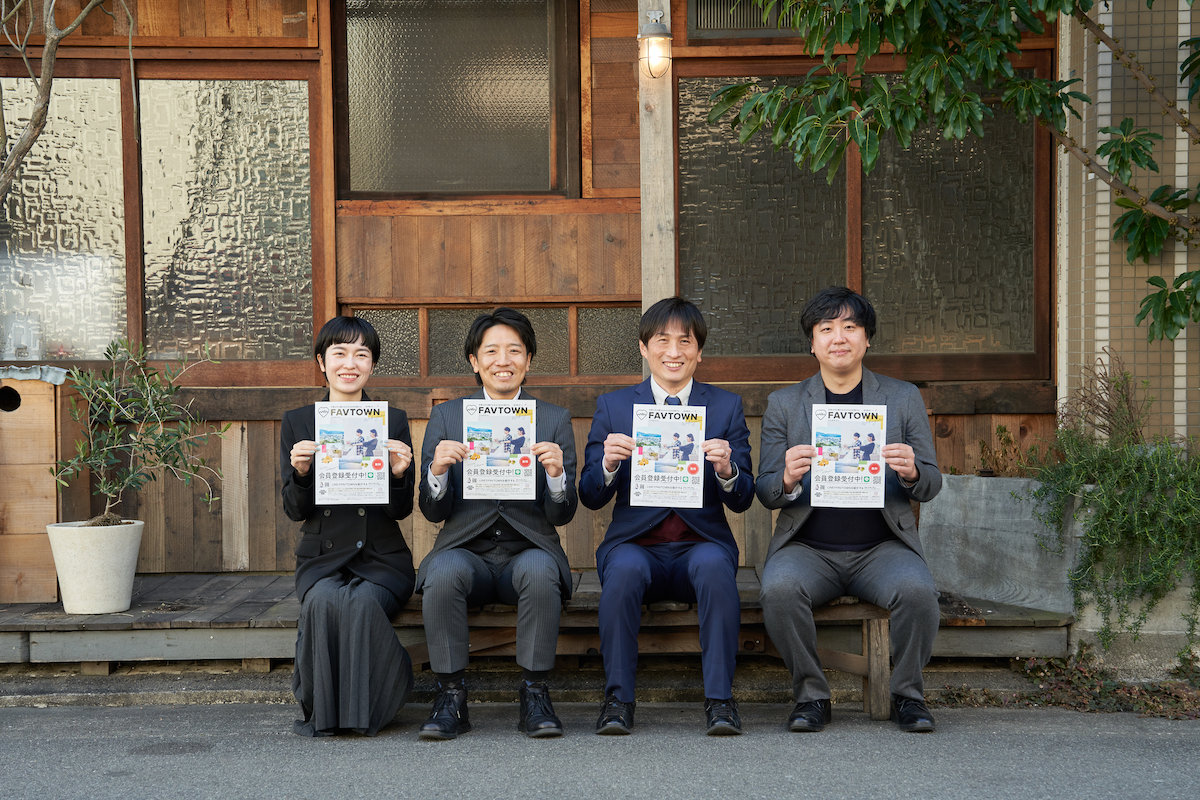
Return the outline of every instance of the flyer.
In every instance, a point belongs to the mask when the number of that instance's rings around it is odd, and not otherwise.
[[[463,499],[536,499],[536,459],[531,453],[536,431],[536,400],[491,400],[467,399],[463,402],[463,440],[469,451],[463,462]]]
[[[389,458],[386,446],[388,427],[388,407],[386,402],[316,402],[315,407],[315,426],[318,449],[314,457],[317,505],[346,505],[387,504],[389,500]]]
[[[839,405],[815,404],[812,408],[812,445],[818,449],[811,468],[811,503],[812,507],[883,508],[885,493],[885,467],[881,451],[885,443],[887,408],[883,405]]]
[[[667,406],[635,404],[633,408],[633,434],[635,450],[631,460],[630,506],[684,508],[701,508],[703,504],[704,459],[701,445],[704,440],[706,407],[700,406]]]

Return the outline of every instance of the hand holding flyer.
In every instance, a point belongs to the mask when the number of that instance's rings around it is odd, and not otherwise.
[[[703,503],[704,457],[701,447],[704,437],[706,408],[702,406],[666,406],[635,404],[633,408],[633,435],[635,446],[631,461],[631,479],[630,506],[684,508],[701,508]]]
[[[389,500],[389,457],[386,447],[388,428],[388,408],[386,402],[316,402],[315,409],[317,451],[313,457],[318,505],[386,504]]]
[[[464,440],[468,449],[463,464],[463,499],[536,499],[536,457],[531,454],[536,432],[536,400],[489,400],[467,399],[463,401]]]
[[[812,464],[810,484],[812,507],[884,508],[885,468],[881,452],[885,442],[887,407],[882,405],[841,405],[815,404],[812,408],[812,445],[818,449]]]

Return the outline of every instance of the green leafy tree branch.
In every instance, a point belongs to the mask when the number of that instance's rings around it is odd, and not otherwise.
[[[967,0],[753,0],[762,9],[765,22],[777,11],[779,27],[793,28],[811,56],[823,58],[798,87],[754,82],[724,86],[712,95],[711,123],[727,115],[743,144],[760,131],[769,131],[774,147],[791,149],[798,167],[825,171],[832,182],[851,143],[858,149],[864,171],[870,172],[878,159],[880,140],[889,133],[906,149],[918,127],[933,124],[947,140],[984,135],[983,123],[999,104],[1022,122],[1036,118],[1059,144],[1113,189],[1117,204],[1128,210],[1117,221],[1114,238],[1128,242],[1127,258],[1147,260],[1160,254],[1168,238],[1200,248],[1200,216],[1190,208],[1200,201],[1200,192],[1165,185],[1148,192],[1132,184],[1133,168],[1158,171],[1151,153],[1158,136],[1128,120],[1102,131],[1114,137],[1092,154],[1066,133],[1068,115],[1080,116],[1072,104],[1091,100],[1071,87],[1077,80],[1062,81],[1017,75],[1010,59],[1018,54],[1023,28],[1037,34],[1045,33],[1044,19],[1074,18],[1118,59],[1195,145],[1200,144],[1200,131],[1185,111],[1157,86],[1157,80],[1089,14],[1094,0],[1001,0],[984,3]],[[1190,294],[1178,285],[1172,291],[1151,282],[1159,291],[1146,298],[1138,322],[1151,315],[1150,338],[1173,338],[1187,321],[1200,319],[1194,289],[1197,272],[1179,276],[1193,288]],[[890,80],[867,71],[867,58],[889,53],[905,58],[904,71]],[[1180,44],[1197,50],[1181,66],[1181,81],[1191,81],[1189,98],[1196,96],[1200,72],[1199,37]]]

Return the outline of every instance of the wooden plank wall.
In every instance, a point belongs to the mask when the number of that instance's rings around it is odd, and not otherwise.
[[[186,45],[191,40],[219,38],[228,46],[317,46],[317,0],[127,0],[133,23],[133,45],[138,46],[167,44]],[[127,46],[130,23],[125,11],[117,3],[112,17],[98,10],[91,13],[78,30],[64,41],[67,46],[90,45]],[[60,28],[65,28],[78,14],[85,2],[78,0],[58,0],[55,6],[55,19]],[[34,31],[41,32],[42,3],[31,3],[34,16]],[[39,35],[29,39],[36,44],[44,38]]]
[[[500,299],[552,300],[557,299],[638,300],[641,292],[639,214],[626,212],[618,201],[576,201],[576,207],[592,205],[598,213],[442,215],[427,212],[426,206],[390,215],[353,215],[343,211],[337,218],[337,292],[340,303],[377,300],[414,302],[461,299],[465,302],[490,302]],[[358,211],[364,204],[341,203]],[[442,208],[456,209],[452,200]]]
[[[638,196],[640,184],[639,153],[637,46],[637,0],[581,0],[581,63],[583,70],[581,105],[583,112],[583,182],[585,196],[601,197]]]
[[[206,456],[224,471],[224,480],[216,487],[222,499],[211,508],[202,501],[203,488],[167,480],[154,482],[125,505],[124,514],[145,519],[146,527],[138,565],[138,573],[291,571],[294,567],[293,553],[300,527],[282,512],[278,478],[279,422],[267,421],[234,421],[224,439],[212,438],[205,449]],[[995,425],[1005,425],[1024,448],[1053,433],[1054,415],[938,415],[930,418],[942,471],[973,472],[979,465],[979,440],[995,441]],[[573,521],[559,530],[572,567],[593,568],[594,554],[611,518],[611,505],[595,513],[581,506]],[[748,512],[728,516],[741,552],[741,565],[754,565],[762,560],[771,534],[773,515],[756,501]],[[417,511],[399,524],[418,562],[431,550],[438,528]],[[591,422],[588,418],[573,419],[577,453],[583,452]],[[756,467],[761,417],[748,418]],[[410,419],[412,435],[419,450],[427,420]]]

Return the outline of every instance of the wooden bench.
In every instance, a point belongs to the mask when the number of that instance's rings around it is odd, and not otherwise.
[[[126,612],[96,616],[65,614],[60,603],[0,604],[0,663],[84,663],[106,673],[111,662],[214,660],[241,660],[247,668],[268,668],[272,660],[289,660],[294,656],[299,609],[292,575],[198,574],[144,575],[135,580],[133,606]],[[1063,658],[1069,654],[1070,614],[1028,609],[967,597],[962,605],[943,604],[941,625],[933,656],[946,658]],[[866,604],[840,601],[818,610],[820,655],[825,666],[863,676],[867,706],[874,717],[888,714],[888,612]],[[696,610],[684,603],[655,604],[644,611],[641,650],[646,653],[698,653]],[[577,573],[577,593],[565,612],[558,651],[565,655],[598,652],[597,618],[599,593],[594,571]],[[471,612],[473,651],[478,654],[515,654],[515,608],[494,606]],[[742,603],[741,652],[776,654],[763,629],[755,571],[743,568],[737,577]],[[396,635],[418,661],[426,659],[419,597],[397,615]]]
[[[814,611],[814,618],[820,625],[861,623],[862,653],[817,648],[823,666],[863,677],[864,710],[874,719],[887,719],[890,713],[890,650],[889,623],[890,611],[851,597],[842,597]],[[651,654],[699,653],[698,613],[694,605],[678,602],[659,602],[643,608],[638,653]],[[557,651],[558,655],[595,655],[599,653],[598,613],[601,588],[595,571],[577,572],[574,592],[561,617]],[[495,604],[472,610],[468,616],[471,654],[511,656],[516,654],[516,606]],[[753,568],[740,568],[737,580],[742,609],[739,652],[780,656],[765,633],[759,600],[759,579]],[[397,627],[417,627],[423,625],[420,596],[415,596],[392,620]],[[424,643],[406,646],[415,665],[428,663],[428,647]]]

